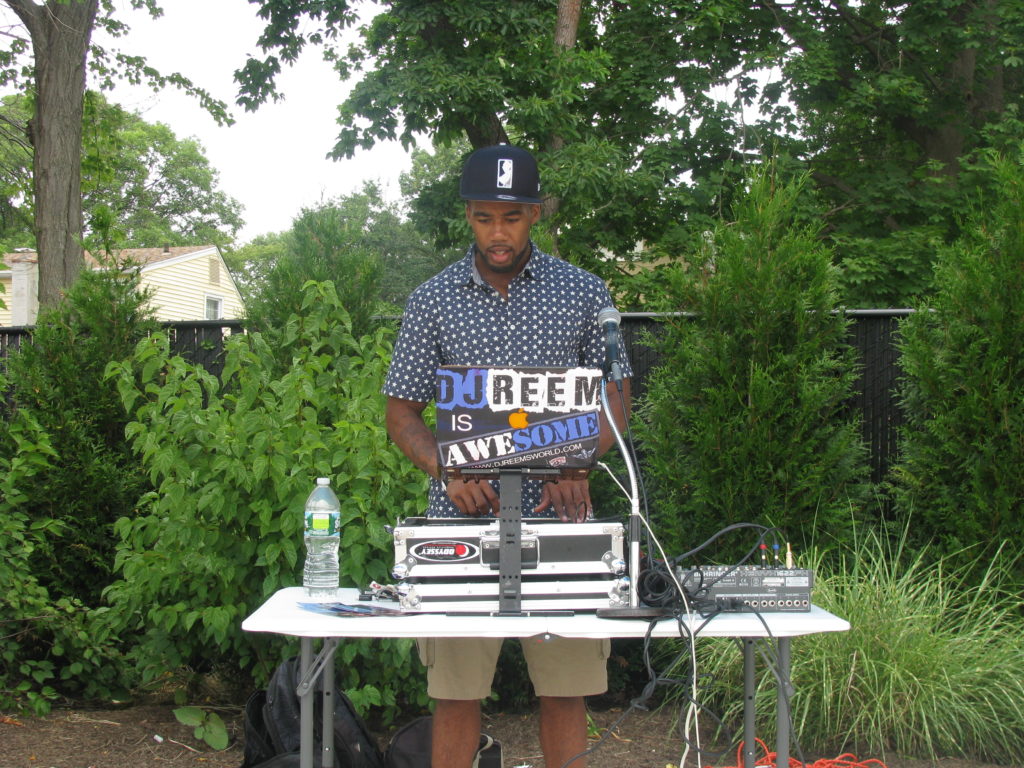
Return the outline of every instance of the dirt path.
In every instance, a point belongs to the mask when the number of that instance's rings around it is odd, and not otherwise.
[[[150,704],[115,710],[56,710],[45,718],[0,716],[0,768],[185,768],[238,768],[242,762],[242,717],[238,707],[218,710],[227,723],[232,740],[230,748],[216,753],[192,736],[192,729],[176,722],[171,704]],[[633,715],[623,723],[616,737],[606,739],[589,761],[589,768],[663,768],[678,762],[683,743],[673,732],[674,716],[666,711]],[[536,715],[505,714],[485,716],[485,730],[503,744],[503,768],[541,768],[543,764],[537,740]],[[890,758],[884,764],[889,768],[996,768],[987,764],[956,760],[927,761]],[[593,712],[596,733],[606,728],[618,718],[621,711]],[[734,751],[713,764],[720,768],[737,765]],[[861,760],[880,756],[858,755]],[[817,756],[807,756],[810,763]]]

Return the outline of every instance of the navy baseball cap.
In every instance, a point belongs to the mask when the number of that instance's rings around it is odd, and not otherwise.
[[[528,151],[511,145],[501,144],[479,149],[473,152],[464,164],[460,184],[460,197],[465,200],[512,202],[541,204],[539,175],[535,159]]]

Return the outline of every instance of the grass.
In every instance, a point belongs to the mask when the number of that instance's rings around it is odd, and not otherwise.
[[[847,551],[809,554],[803,567],[815,568],[814,603],[851,622],[851,631],[794,638],[791,676],[796,690],[791,701],[794,732],[806,752],[834,754],[844,751],[883,756],[889,753],[926,759],[956,756],[1005,764],[1020,764],[1020,744],[1024,742],[1024,624],[1020,588],[1010,577],[1015,558],[1002,551],[985,565],[981,583],[964,583],[972,564],[956,567],[904,549],[905,536],[893,541],[871,531]],[[737,645],[720,641],[699,643],[701,673],[712,676],[708,700],[722,709],[725,722],[740,723],[741,658]],[[775,735],[774,707],[761,705],[760,734]],[[758,686],[761,702],[775,698],[775,680],[764,674]]]

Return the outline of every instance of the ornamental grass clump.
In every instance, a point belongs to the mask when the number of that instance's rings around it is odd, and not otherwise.
[[[1020,760],[1018,746],[1024,736],[1024,653],[1020,652],[1024,626],[1020,594],[1011,577],[1018,560],[1001,551],[981,564],[960,553],[955,562],[934,559],[928,551],[909,551],[906,533],[893,542],[872,530],[844,552],[832,555],[811,554],[806,559],[817,575],[812,602],[849,621],[851,630],[792,639],[792,730],[805,756],[851,751],[862,757],[910,756],[927,759],[956,756],[1010,765]],[[737,646],[719,641],[700,644],[702,673],[714,676],[711,694],[727,723],[740,724],[741,657]],[[775,734],[775,708],[764,704],[775,699],[776,683],[771,674],[764,674],[759,682],[759,735]]]
[[[871,533],[833,567],[825,567],[814,601],[851,622],[850,632],[801,640],[793,678],[801,694],[794,699],[795,728],[811,743],[927,757],[959,755],[1009,764],[1019,758],[1018,745],[1024,735],[1024,657],[1020,642],[1024,628],[1020,595],[1012,577],[1017,558],[1000,551],[993,557],[958,557],[955,566],[933,558],[927,550],[911,554],[905,547],[905,535],[896,544]]]

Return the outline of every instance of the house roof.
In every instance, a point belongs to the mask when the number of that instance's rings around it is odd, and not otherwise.
[[[194,255],[203,252],[215,252],[217,247],[209,244],[199,246],[178,246],[135,249],[123,249],[113,252],[114,258],[131,260],[144,268],[171,260]],[[37,262],[38,256],[36,252],[27,250],[2,255],[4,265],[10,268],[16,263]],[[85,263],[94,268],[99,267],[99,262],[87,251],[85,257]]]

